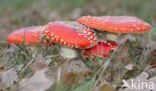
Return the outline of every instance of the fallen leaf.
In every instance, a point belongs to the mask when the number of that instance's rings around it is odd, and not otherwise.
[[[10,87],[15,81],[18,81],[18,77],[16,68],[11,68],[11,69],[4,71],[0,74],[2,74],[1,78],[2,76],[1,80],[2,78],[2,82],[6,87]]]
[[[61,67],[61,80],[64,85],[71,85],[75,82],[76,78],[80,78],[78,80],[80,83],[83,79],[84,81],[84,79],[87,75],[88,74],[91,72],[89,68],[86,67],[83,61],[78,59],[79,60],[71,60],[62,64]]]
[[[21,91],[45,91],[49,88],[54,84],[54,79],[49,79],[51,78],[47,77],[46,72],[48,69],[49,68],[44,68],[46,69],[43,69],[34,73],[34,75],[32,77],[23,79],[20,83],[19,86],[18,90]]]
[[[149,70],[148,68],[146,72],[150,75],[149,76],[148,78],[151,78],[156,76],[156,68],[150,68]]]
[[[123,67],[128,70],[133,70],[134,64],[127,64],[127,65]]]
[[[62,72],[69,73],[67,72],[71,73],[70,72],[76,73],[80,73],[84,75],[90,73],[91,70],[85,66],[85,64],[82,60],[78,59],[79,60],[71,60],[62,64],[61,67]]]
[[[150,60],[149,58],[150,64],[150,65],[152,68],[156,68],[156,49],[154,50],[153,50],[149,56]]]
[[[69,73],[65,73],[62,77],[61,81],[63,82],[61,83],[67,86],[71,86],[70,85],[74,84],[74,83],[76,80],[77,75],[75,73],[71,72]]]
[[[114,91],[113,87],[108,83],[102,83],[99,87],[98,86],[96,91]]]

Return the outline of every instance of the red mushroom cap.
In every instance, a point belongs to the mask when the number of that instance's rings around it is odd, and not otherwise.
[[[19,29],[13,32],[7,36],[7,39],[8,43],[13,44],[21,44],[34,45],[39,44],[40,40],[40,35],[41,37],[40,33],[41,35],[42,26],[33,26],[31,27],[27,27]]]
[[[107,40],[106,43],[110,46],[112,50],[116,49],[118,45],[115,41]]]
[[[48,39],[52,42],[54,43],[58,43],[72,48],[88,48],[94,46],[96,43],[95,34],[92,30],[87,27],[80,24],[76,22],[61,22],[57,21],[59,22],[51,22],[45,26],[45,28],[43,32],[43,33],[46,37]]]
[[[110,51],[113,50],[111,49],[115,47],[110,45],[112,44],[109,43],[109,44],[105,42],[99,41],[98,44],[91,48],[86,49],[82,50],[82,54],[86,57],[103,57],[101,58],[108,57],[110,53]],[[110,42],[112,43],[113,43],[113,41]],[[114,43],[115,43],[116,42],[114,42]],[[116,44],[117,46],[117,43]]]
[[[91,16],[84,16],[82,17],[81,17],[77,20],[78,22],[88,26],[89,27],[105,31],[117,33],[134,33],[147,32],[151,30],[151,25],[147,23],[142,20],[135,17],[129,16],[103,16],[99,17]]]

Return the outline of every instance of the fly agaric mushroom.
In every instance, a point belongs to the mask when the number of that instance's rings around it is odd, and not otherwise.
[[[116,49],[118,45],[115,41],[107,40],[106,42],[111,48],[111,50],[115,50]]]
[[[82,50],[82,55],[83,53],[84,57],[102,57],[102,58],[110,56],[109,55],[111,50],[113,50],[117,47],[117,43],[113,41],[107,40],[109,41],[105,42],[99,41],[98,44],[91,48],[86,49]]]
[[[40,38],[41,34],[42,26],[34,26],[30,27],[27,27],[19,29],[13,32],[7,36],[7,40],[9,44],[24,44],[31,45],[35,45],[39,44],[40,40],[41,42]]]
[[[105,31],[117,33],[134,33],[147,32],[151,30],[151,25],[147,23],[142,20],[135,17],[129,16],[103,16],[99,17],[91,16],[82,16],[84,17],[80,17],[77,21],[80,23],[92,28],[98,29],[102,31],[102,30]]]
[[[44,26],[44,29],[43,34],[45,35],[46,39],[50,40],[50,42],[62,44],[60,45],[64,45],[71,48],[89,48],[95,45],[96,43],[95,33],[89,28],[80,24],[76,22],[66,21],[68,22],[62,21],[58,21],[54,22],[51,22]]]

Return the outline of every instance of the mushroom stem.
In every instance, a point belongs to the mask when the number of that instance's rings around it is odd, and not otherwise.
[[[78,55],[76,50],[71,48],[63,47],[61,47],[60,51],[60,55],[65,58],[72,59],[73,58],[77,58]]]

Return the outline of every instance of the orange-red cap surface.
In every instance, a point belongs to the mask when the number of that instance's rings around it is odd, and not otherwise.
[[[101,58],[108,57],[110,55],[110,51],[113,50],[114,50],[114,46],[117,46],[117,43],[112,41],[107,42],[109,43],[100,41],[99,40],[98,44],[91,48],[86,49],[82,50],[82,54],[86,57],[103,57]]]
[[[95,33],[90,29],[85,26],[82,25],[76,22],[69,22],[71,21],[66,22],[62,21],[62,22],[57,21],[59,22],[51,22],[45,26],[43,34],[45,35],[47,39],[48,39],[52,42],[55,43],[59,43],[59,44],[67,46],[73,48],[80,48],[80,49],[92,47],[96,42],[95,35]]]
[[[101,30],[101,31],[105,31],[117,33],[138,33],[147,32],[151,30],[151,25],[144,21],[135,17],[129,16],[102,16],[98,17],[92,16],[85,16],[81,17],[77,20],[78,22],[83,24],[89,27]]]
[[[42,26],[33,26],[31,27],[27,27],[19,29],[11,33],[7,36],[7,39],[8,43],[13,44],[21,44],[34,45],[39,44],[40,40]]]

